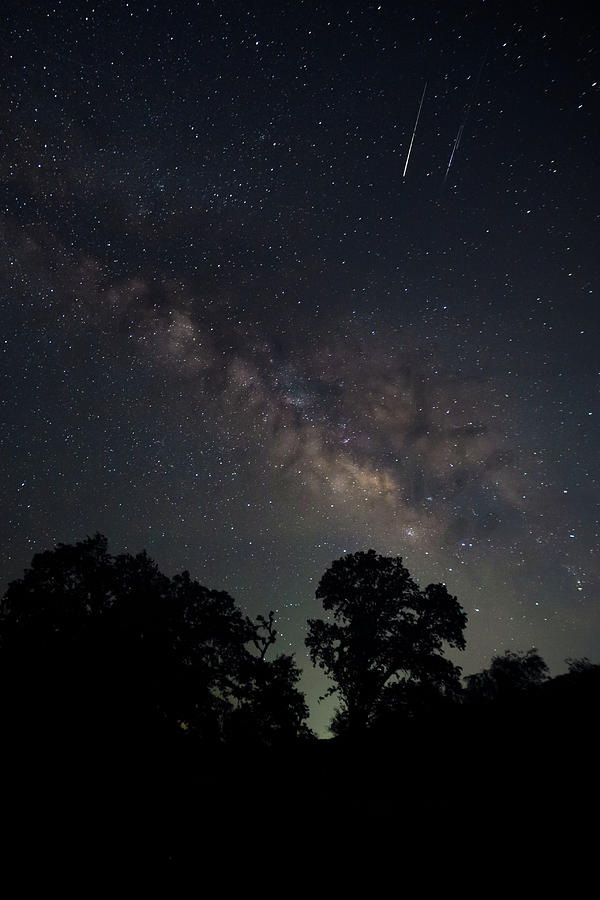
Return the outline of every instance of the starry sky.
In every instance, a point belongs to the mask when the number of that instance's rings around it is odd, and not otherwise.
[[[166,574],[187,569],[206,586],[227,590],[250,615],[277,609],[280,651],[296,653],[315,728],[323,735],[333,706],[316,702],[326,686],[305,657],[305,621],[321,612],[313,593],[326,567],[345,553],[371,548],[400,557],[422,585],[443,580],[468,612],[467,651],[454,657],[467,674],[487,666],[493,653],[537,647],[556,674],[569,656],[600,660],[599,479],[599,36],[594,14],[576,3],[376,3],[66,2],[22,4],[7,0],[0,11],[0,280],[2,371],[0,455],[3,514],[0,518],[3,584],[21,575],[35,552],[101,531],[113,553],[147,550]]]

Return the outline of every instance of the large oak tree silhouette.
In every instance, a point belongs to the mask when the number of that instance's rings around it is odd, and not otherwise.
[[[464,610],[443,584],[431,584],[421,590],[398,557],[383,557],[371,550],[348,555],[334,562],[321,579],[316,595],[329,615],[326,619],[309,619],[306,645],[314,665],[318,665],[334,682],[327,694],[337,693],[343,705],[335,720],[339,731],[344,726],[352,733],[361,732],[408,687],[434,685],[441,691],[459,687],[460,668],[444,657],[444,645],[460,649],[465,648],[464,631],[467,620]]]

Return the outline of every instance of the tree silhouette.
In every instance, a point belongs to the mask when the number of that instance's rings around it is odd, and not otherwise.
[[[443,691],[458,688],[460,669],[443,656],[444,644],[460,649],[465,647],[463,632],[466,625],[466,615],[455,597],[451,596],[443,584],[432,584],[420,590],[399,557],[383,557],[371,550],[348,555],[334,562],[321,579],[316,594],[329,614],[328,620],[309,619],[306,643],[313,664],[319,666],[334,682],[328,693],[337,693],[343,703],[334,721],[338,731],[360,732],[373,722],[381,711],[407,692],[409,686],[433,684]]]
[[[599,664],[593,664],[587,657],[575,658],[568,657],[565,661],[568,667],[568,673],[571,675],[580,676],[589,674],[593,672],[597,672],[600,668]]]
[[[239,703],[228,718],[227,734],[230,739],[239,742],[249,742],[265,746],[277,746],[290,743],[298,738],[308,738],[313,736],[305,722],[309,712],[303,695],[296,686],[302,674],[291,656],[282,654],[270,661],[263,658],[254,658],[248,663],[238,696]]]
[[[264,745],[270,746],[287,743],[299,737],[304,738],[315,737],[306,724],[309,713],[304,696],[297,687],[302,674],[291,655],[280,654],[272,660],[266,660],[266,654],[275,641],[277,632],[274,626],[275,618],[272,610],[267,619],[261,615],[257,616],[256,629],[252,641],[260,656],[248,658],[238,693],[238,704],[229,720],[229,734],[237,741],[251,739]]]
[[[24,577],[10,584],[0,604],[0,672],[5,690],[2,699],[5,721],[21,736],[39,733],[88,737],[92,742],[107,734],[143,739],[156,732],[189,733],[206,742],[221,741],[230,730],[227,722],[242,709],[246,711],[247,731],[266,738],[274,733],[303,734],[308,710],[297,685],[299,672],[290,656],[268,662],[264,656],[275,639],[272,614],[253,623],[226,593],[205,588],[186,572],[168,579],[146,554],[110,556],[105,537],[98,534],[74,545],[64,545],[35,556]]]
[[[222,737],[225,719],[235,707],[243,678],[251,656],[247,646],[255,638],[257,629],[248,617],[244,616],[227,593],[208,589],[192,579],[189,573],[185,572],[172,578],[172,601],[171,642],[174,658],[173,681],[169,693],[173,716],[189,731],[206,739],[217,740]]]
[[[508,700],[540,684],[548,678],[548,668],[535,647],[526,652],[507,651],[503,654],[493,657],[489,668],[465,678],[467,700],[477,701]]]

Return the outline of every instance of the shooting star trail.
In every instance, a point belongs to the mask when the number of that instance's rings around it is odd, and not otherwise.
[[[447,180],[449,172],[453,162],[454,156],[460,144],[462,133],[464,128],[464,124],[461,124],[457,133],[452,149],[450,157],[444,178],[443,184],[445,184]]]
[[[445,185],[448,177],[449,172],[453,162],[454,157],[459,147],[463,132],[468,120],[473,103],[476,98],[483,69],[487,60],[488,52],[487,49],[479,68],[471,96],[465,107],[463,118],[458,130],[452,149],[450,157],[443,181],[443,185]]]
[[[420,116],[427,88],[427,82],[426,82],[421,99],[409,147],[406,160],[403,174],[403,178],[405,178],[413,145],[414,140],[418,126]]]

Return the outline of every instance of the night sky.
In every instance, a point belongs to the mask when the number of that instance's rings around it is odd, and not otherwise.
[[[207,586],[227,590],[250,615],[277,609],[280,652],[296,652],[313,715],[310,723],[324,736],[333,704],[316,704],[325,684],[310,666],[303,643],[306,618],[320,614],[315,587],[332,560],[359,549],[400,556],[421,585],[443,580],[468,612],[467,651],[452,657],[469,673],[485,667],[493,654],[536,646],[556,674],[569,656],[600,661],[599,508],[600,41],[591,5],[540,3],[219,3],[3,2],[0,14],[0,295],[2,307],[1,547],[3,583],[20,576],[35,552],[102,531],[112,553],[148,551],[167,575],[186,569]]]

